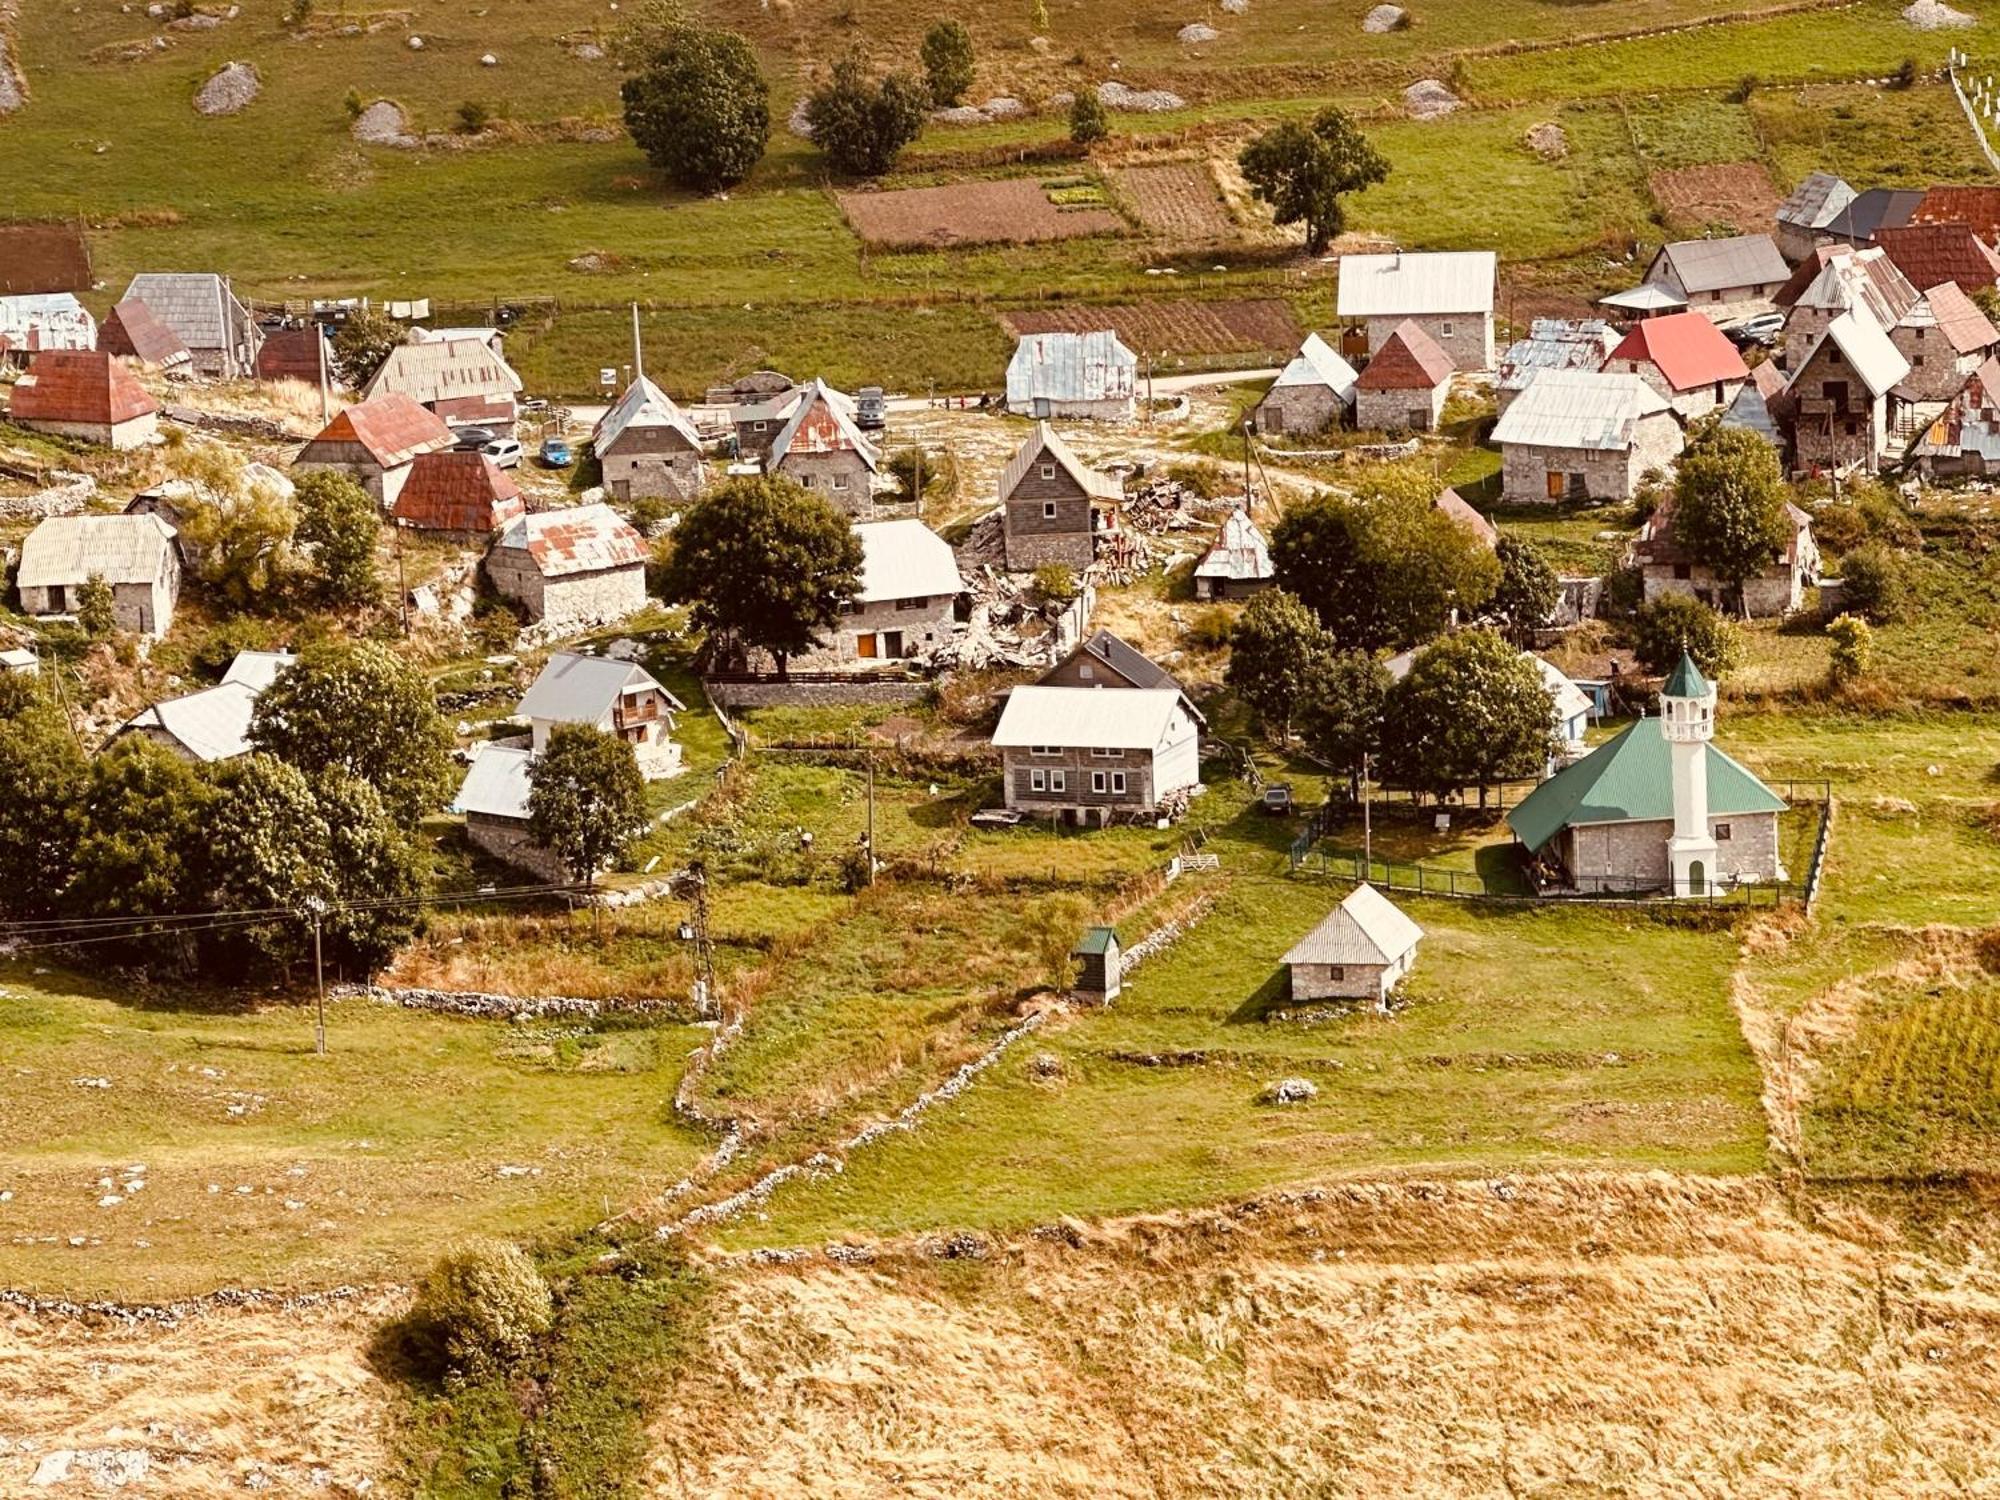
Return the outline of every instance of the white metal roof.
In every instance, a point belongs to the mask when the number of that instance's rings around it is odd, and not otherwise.
[[[1273,389],[1292,387],[1323,387],[1332,389],[1343,402],[1353,402],[1357,373],[1348,362],[1316,333],[1310,333],[1273,383]]]
[[[1541,657],[1529,654],[1529,658],[1537,668],[1554,705],[1559,725],[1564,725],[1581,716],[1588,716],[1593,708],[1593,701],[1578,685],[1558,668]]]
[[[636,429],[668,428],[679,434],[698,453],[702,447],[701,438],[691,421],[671,398],[647,377],[641,375],[634,380],[618,401],[603,414],[593,432],[593,444],[600,456],[612,448],[626,431]]]
[[[1009,408],[1028,406],[1038,399],[1062,402],[1093,402],[1129,399],[1136,393],[1137,357],[1111,330],[1084,332],[1054,332],[1031,334],[1020,338],[1005,375]]]
[[[24,349],[30,346],[44,350],[91,350],[96,347],[97,323],[74,295],[66,292],[0,296],[0,349]]]
[[[1193,576],[1217,578],[1238,582],[1266,581],[1275,575],[1265,537],[1243,508],[1237,507],[1225,518],[1214,542],[1195,567]]]
[[[1424,934],[1420,926],[1369,884],[1358,885],[1347,898],[1284,955],[1283,964],[1390,965],[1414,951]]]
[[[1686,298],[1665,285],[1649,282],[1623,292],[1609,294],[1598,299],[1597,305],[1633,312],[1644,313],[1681,310],[1688,306]]]
[[[272,683],[280,673],[298,661],[295,654],[282,651],[258,651],[247,650],[239,652],[221,679],[224,684],[240,684],[260,693]]]
[[[16,581],[17,587],[49,587],[81,584],[96,574],[110,584],[151,583],[160,576],[165,555],[177,532],[155,514],[129,515],[63,515],[42,520],[22,543]]]
[[[1490,251],[1443,252],[1346,255],[1339,261],[1338,314],[1344,318],[1490,313],[1494,305],[1497,255]]]
[[[1791,272],[1770,235],[1760,234],[1673,242],[1663,246],[1660,255],[1672,268],[1683,289],[1690,294],[1785,283]]]
[[[1638,375],[1553,369],[1537,372],[1502,415],[1491,436],[1496,443],[1612,451],[1631,447],[1637,425],[1644,417],[1670,410],[1668,403]]]
[[[857,600],[861,603],[957,595],[964,587],[952,547],[918,519],[895,519],[856,524],[853,529],[864,550]]]
[[[1172,688],[1110,689],[1060,686],[1024,685],[1012,689],[992,741],[996,747],[1053,746],[1057,747],[1149,750],[1160,746],[1181,708],[1182,695]]]
[[[163,730],[199,761],[215,762],[246,754],[251,747],[247,737],[258,693],[243,683],[227,683],[152,705],[127,722],[119,732],[150,729]]]
[[[677,710],[684,707],[643,667],[634,662],[561,651],[550,658],[518,706],[517,713],[528,718],[570,723],[597,724],[610,713],[620,696],[629,691],[649,688],[662,692]]]
[[[1801,375],[1827,340],[1831,340],[1848,363],[1868,386],[1872,395],[1879,396],[1889,391],[1910,373],[1911,365],[1871,317],[1849,311],[1832,320],[1825,333],[1799,368]]]
[[[528,819],[533,757],[529,748],[487,743],[478,749],[451,810],[460,814],[478,814],[523,820]]]

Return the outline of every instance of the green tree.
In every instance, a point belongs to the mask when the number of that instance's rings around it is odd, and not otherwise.
[[[947,498],[956,491],[958,478],[955,460],[950,450],[926,451],[916,444],[890,451],[883,466],[895,485],[895,499],[902,504],[935,498]],[[922,497],[917,495],[917,484],[921,477]]]
[[[386,646],[370,642],[328,641],[305,646],[296,664],[283,673],[257,700],[249,735],[253,747],[284,760],[312,778],[337,770],[373,786],[398,824],[407,828],[440,805],[451,786],[452,731],[438,713],[432,688],[420,671]]]
[[[1087,147],[1109,136],[1109,119],[1107,110],[1095,90],[1087,86],[1080,86],[1074,92],[1069,109],[1069,134],[1073,143]]]
[[[325,918],[322,932],[326,961],[348,974],[372,975],[421,932],[425,918],[424,902],[432,890],[432,865],[424,846],[398,823],[375,788],[353,776],[330,770],[314,780],[314,797],[328,831],[325,871],[339,904]]]
[[[1050,14],[1045,0],[1032,0],[1030,12],[1030,24],[1034,35],[1045,35],[1050,26]]]
[[[1892,623],[1907,614],[1910,596],[1909,565],[1903,555],[1881,541],[1868,541],[1850,551],[1842,558],[1840,603],[1845,611],[1876,625]]]
[[[228,605],[237,610],[263,609],[275,604],[290,583],[297,565],[293,545],[299,512],[274,475],[252,473],[241,458],[216,443],[183,444],[170,460],[170,466],[195,492],[181,519],[181,541],[195,560],[196,575]]]
[[[1489,785],[1536,775],[1556,748],[1554,706],[1539,672],[1527,657],[1492,631],[1480,629],[1451,634],[1417,654],[1407,676],[1387,691],[1381,734],[1385,767],[1389,780],[1417,791],[1441,795],[1466,786],[1478,786],[1482,807]]]
[[[114,590],[101,573],[92,573],[78,589],[75,614],[78,626],[90,638],[99,639],[112,633],[116,626]]]
[[[0,884],[0,913],[18,919],[49,915],[56,909],[69,883],[91,769],[58,701],[37,679],[10,673],[0,677],[0,867],[9,873]]]
[[[1410,490],[1394,475],[1354,496],[1323,494],[1288,509],[1271,533],[1271,550],[1278,583],[1304,601],[1327,628],[1339,649],[1402,649],[1433,637],[1449,625],[1454,612],[1471,617],[1485,609],[1500,579],[1500,563],[1472,532],[1432,506],[1427,496]]]
[[[1035,601],[1044,606],[1066,607],[1077,598],[1081,586],[1074,569],[1063,563],[1045,563],[1035,569],[1031,579],[1030,592]]]
[[[256,753],[223,762],[212,771],[213,796],[204,825],[208,841],[209,901],[216,910],[243,912],[280,908],[284,914],[208,934],[203,945],[204,968],[241,972],[265,968],[283,970],[310,956],[310,929],[298,914],[311,904],[330,905],[338,895],[330,875],[330,830],[304,773],[269,754]]]
[[[535,841],[555,854],[573,881],[591,885],[599,871],[620,857],[649,825],[644,782],[632,745],[620,738],[583,724],[561,724],[551,730],[544,751],[536,758],[530,774],[529,829]]]
[[[1687,594],[1667,593],[1642,606],[1633,617],[1634,648],[1641,662],[1655,672],[1670,672],[1685,648],[1708,679],[1719,680],[1735,667],[1740,657],[1740,643],[1733,625],[1703,602]]]
[[[1486,611],[1505,627],[1509,637],[1524,646],[1532,632],[1548,622],[1562,599],[1561,580],[1541,549],[1529,541],[1505,535],[1499,541],[1496,554],[1500,569],[1499,580]]]
[[[191,763],[144,735],[123,736],[91,762],[82,802],[81,832],[75,844],[71,907],[84,916],[144,917],[207,909],[206,852],[209,842],[206,816],[212,797],[209,786]]]
[[[367,491],[348,476],[329,471],[312,471],[297,477],[295,500],[298,518],[294,539],[311,571],[315,593],[326,603],[339,607],[356,607],[375,602],[379,591],[376,551],[380,528],[377,505]]]
[[[1256,197],[1272,206],[1277,224],[1305,223],[1307,253],[1319,255],[1344,228],[1343,196],[1384,181],[1391,167],[1348,115],[1336,106],[1327,106],[1308,124],[1286,121],[1245,146],[1238,161]]]
[[[461,1241],[448,1247],[420,1287],[416,1315],[438,1331],[451,1366],[465,1374],[481,1376],[525,1356],[554,1322],[554,1303],[546,1280],[525,1253],[510,1243],[485,1239]]]
[[[745,179],[763,156],[771,131],[768,87],[749,42],[737,33],[669,19],[634,40],[650,49],[632,59],[635,71],[620,85],[626,125],[634,141],[671,181],[691,191],[714,192]]]
[[[350,315],[335,331],[331,351],[336,372],[352,388],[358,390],[376,374],[394,349],[408,338],[409,326],[372,307]]]
[[[1250,599],[1231,633],[1226,682],[1251,709],[1259,724],[1282,745],[1290,741],[1294,719],[1323,663],[1334,655],[1333,641],[1309,608],[1288,591],[1273,587]]]
[[[674,534],[674,551],[663,573],[666,597],[691,604],[693,622],[701,629],[732,645],[771,652],[782,675],[791,656],[810,649],[834,624],[859,587],[863,549],[847,518],[825,500],[784,477],[767,475],[724,481],[688,511]]]
[[[835,169],[848,176],[873,177],[889,171],[904,148],[920,134],[928,115],[929,95],[925,84],[911,73],[893,72],[879,79],[871,78],[858,54],[850,54],[835,64],[830,74],[806,99],[806,117],[812,140],[824,152]]]
[[[1349,776],[1350,795],[1358,792],[1363,756],[1379,754],[1383,711],[1392,678],[1381,662],[1369,653],[1353,651],[1324,653],[1316,662],[1305,685],[1298,717],[1306,749],[1322,763]]]
[[[955,19],[942,19],[932,24],[922,39],[920,54],[933,103],[940,107],[950,107],[958,104],[974,80],[975,55],[971,36],[964,24]]]
[[[1740,604],[1742,582],[1772,566],[1788,541],[1786,510],[1788,492],[1773,448],[1755,433],[1710,422],[1699,425],[1678,462],[1674,486],[1672,528],[1677,541],[1695,563],[1706,566],[1737,593]]]
[[[1829,683],[1836,687],[1844,686],[1866,675],[1873,665],[1873,632],[1867,620],[1848,614],[1843,614],[1828,624],[1827,633],[1830,642]]]

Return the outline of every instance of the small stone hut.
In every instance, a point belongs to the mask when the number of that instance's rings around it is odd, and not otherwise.
[[[1291,996],[1294,1001],[1343,998],[1370,999],[1381,1007],[1413,964],[1423,933],[1420,926],[1370,885],[1362,884],[1285,954],[1282,961],[1288,970]]]

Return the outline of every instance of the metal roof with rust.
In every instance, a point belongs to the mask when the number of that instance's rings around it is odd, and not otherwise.
[[[135,359],[144,364],[170,370],[190,364],[192,356],[186,341],[159,318],[145,302],[128,298],[114,305],[99,329],[97,347],[102,351]]]
[[[394,393],[403,394],[423,405],[470,398],[509,398],[522,390],[522,381],[497,351],[477,337],[398,344],[362,389],[365,397]]]
[[[1877,230],[1876,240],[1914,286],[1929,287],[1950,280],[1969,292],[2000,283],[2000,254],[1979,238],[1971,227],[1962,223],[1911,224],[1902,227]]]
[[[160,405],[118,360],[103,352],[63,350],[42,352],[33,357],[26,375],[13,386],[9,404],[15,420],[25,422],[77,423],[110,426],[136,420],[157,412]]]
[[[255,375],[261,380],[287,379],[315,385],[320,383],[323,374],[330,374],[332,362],[331,351],[326,349],[326,336],[316,324],[304,327],[280,329],[267,334],[257,354]]]
[[[379,467],[395,468],[413,461],[417,456],[450,447],[455,439],[442,419],[403,393],[375,395],[340,412],[302,451],[296,461],[306,463],[339,461],[329,450],[342,445],[360,446]]]
[[[1926,190],[1910,214],[1908,222],[1912,224],[1962,224],[1970,227],[1978,237],[1990,244],[2000,240],[2000,185],[1935,185]]]
[[[1794,292],[1797,274],[1777,298],[1781,306],[1799,307],[1836,314],[1861,307],[1884,329],[1893,328],[1917,300],[1917,290],[1881,246],[1833,245],[1801,266],[1801,270],[1819,260],[1821,268]],[[1792,292],[1788,303],[1784,300],[1785,292]]]
[[[519,484],[482,452],[448,450],[420,454],[411,465],[410,472],[392,510],[397,520],[418,529],[441,530],[468,534],[494,531],[526,512]]]
[[[1962,355],[1991,350],[2000,343],[2000,332],[1980,309],[1955,283],[1946,282],[1924,291],[1896,327],[1918,329],[1937,328],[1956,354]]]
[[[537,571],[547,579],[629,567],[643,567],[648,555],[644,538],[607,504],[599,503],[521,515],[508,525],[495,544],[495,550],[525,552]]]
[[[1363,369],[1357,381],[1357,390],[1433,390],[1448,381],[1455,368],[1453,360],[1417,322],[1407,319],[1399,323]]]
[[[1628,450],[1633,444],[1639,424],[1649,417],[1671,412],[1667,401],[1636,374],[1550,370],[1539,373],[1501,416],[1491,436],[1496,444],[1518,443],[1524,445],[1611,451]]]
[[[852,400],[817,377],[797,392],[787,418],[770,448],[769,464],[773,469],[788,456],[852,452],[858,454],[872,473],[879,467],[874,449],[855,423]]]

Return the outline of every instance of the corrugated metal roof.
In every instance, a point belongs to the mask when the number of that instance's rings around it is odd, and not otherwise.
[[[141,273],[133,278],[121,300],[142,301],[162,323],[174,332],[191,350],[229,351],[255,331],[246,308],[235,298],[223,277],[212,273]]]
[[[151,583],[160,576],[166,554],[177,533],[156,515],[118,515],[55,516],[41,521],[22,543],[16,581],[17,587],[77,586],[95,575],[110,583]]]
[[[1171,688],[1104,689],[1033,684],[1013,688],[991,742],[997,747],[1052,746],[1056,747],[1152,750],[1162,743],[1181,708],[1182,694]]]
[[[649,688],[662,694],[677,712],[685,707],[639,663],[560,651],[550,658],[518,706],[517,713],[528,718],[594,725],[602,722],[625,693]]]
[[[1922,328],[1933,327],[1939,330],[1955,352],[1960,355],[1990,350],[2000,342],[2000,331],[1955,283],[1945,282],[1922,293],[1904,316],[1898,327]]]
[[[1498,359],[1497,389],[1502,392],[1518,392],[1541,369],[1599,369],[1618,342],[1618,334],[1602,319],[1574,320],[1539,318],[1532,320],[1528,337],[1510,344]]]
[[[415,459],[392,510],[396,519],[417,528],[467,533],[491,532],[525,513],[526,507],[518,483],[482,452],[447,450],[421,454]]]
[[[1351,403],[1357,375],[1352,366],[1316,333],[1310,333],[1273,383],[1273,389],[1304,387],[1331,389],[1343,402]]]
[[[1225,518],[1214,541],[1195,567],[1194,576],[1241,582],[1264,581],[1275,576],[1265,537],[1244,509],[1238,507]]]
[[[1956,457],[1966,452],[1976,453],[1988,462],[2000,460],[2000,358],[1989,357],[1967,380],[1911,450],[1912,457]]]
[[[511,521],[495,544],[496,548],[527,552],[537,570],[547,579],[623,567],[642,567],[648,555],[644,538],[606,504],[598,503],[528,514]]]
[[[1683,290],[1690,295],[1765,285],[1781,285],[1790,277],[1790,269],[1769,235],[1759,234],[1666,243],[1660,253],[1671,267]]]
[[[1492,251],[1439,252],[1347,255],[1339,261],[1337,312],[1343,318],[1491,313],[1494,303],[1498,256]]]
[[[771,444],[769,464],[772,469],[791,454],[859,453],[871,473],[878,470],[876,451],[855,423],[853,401],[817,378],[797,392],[787,418]]]
[[[0,297],[0,352],[26,350],[90,350],[96,348],[97,323],[72,293],[60,292],[29,294]]]
[[[1883,329],[1894,328],[1918,299],[1918,292],[1882,247],[1829,246],[1821,269],[1792,300],[1791,306],[1833,313],[1859,309],[1868,313]]]
[[[222,683],[245,685],[260,693],[274,681],[280,673],[296,663],[297,656],[291,652],[246,650],[238,653],[223,676]]]
[[[1371,358],[1357,379],[1357,390],[1432,390],[1448,381],[1455,369],[1454,361],[1418,323],[1407,319],[1398,324]]]
[[[117,733],[139,730],[161,730],[173,738],[196,760],[213,763],[248,753],[252,749],[247,737],[258,693],[243,683],[227,683],[155,704],[128,721]]]
[[[1424,935],[1420,926],[1369,884],[1358,885],[1341,904],[1283,955],[1283,964],[1350,965],[1366,967],[1391,965],[1413,952]]]
[[[1123,500],[1123,489],[1115,477],[1087,468],[1047,422],[1036,423],[1035,429],[1011,457],[1002,472],[998,488],[999,499],[1004,503],[1026,476],[1032,466],[1045,459],[1056,464],[1091,498],[1114,502]]]
[[[702,450],[701,438],[691,421],[671,398],[647,377],[641,375],[634,380],[617,402],[603,414],[593,431],[593,446],[600,457],[611,451],[627,431],[665,428],[679,434],[697,454]]]
[[[469,398],[509,398],[522,390],[522,382],[500,354],[481,339],[463,338],[444,341],[411,342],[396,346],[363,388],[365,398],[398,392],[424,405]]]
[[[1721,382],[1748,380],[1748,370],[1739,352],[1705,315],[1691,311],[1644,320],[1636,324],[1609,356],[1610,360],[1653,364],[1675,391],[1686,391]]]
[[[1854,200],[1855,194],[1850,185],[1836,175],[1815,170],[1805,177],[1779,207],[1775,214],[1776,222],[1807,229],[1819,229]]]
[[[315,385],[320,382],[323,370],[331,380],[333,360],[325,334],[316,324],[305,327],[275,330],[266,336],[257,354],[256,373],[260,380],[288,379]]]
[[[1828,341],[1832,342],[1847,363],[1864,382],[1875,397],[1886,394],[1910,373],[1911,367],[1907,359],[1897,350],[1887,334],[1867,316],[1851,312],[1834,319],[1794,376],[1794,385]]]
[[[391,469],[413,461],[419,455],[449,448],[454,441],[450,430],[440,417],[403,393],[390,393],[375,396],[340,411],[300,454],[295,462],[308,463],[326,461],[314,451],[322,445],[356,445],[363,449],[378,466]]]
[[[528,748],[487,743],[478,748],[450,811],[461,815],[475,814],[521,820],[528,820],[534,758]]]
[[[1551,370],[1538,373],[1499,419],[1491,438],[1497,443],[1614,451],[1631,447],[1639,422],[1648,416],[1669,411],[1668,402],[1634,374]]]
[[[103,352],[66,350],[41,352],[32,357],[27,374],[10,389],[9,408],[15,421],[114,425],[142,418],[159,411],[159,404],[117,359]]]
[[[102,351],[135,359],[144,364],[170,370],[190,363],[192,356],[184,339],[156,316],[144,302],[128,299],[114,306],[99,331],[98,346]]]
[[[1511,830],[1533,852],[1544,847],[1566,827],[1631,821],[1670,821],[1673,816],[1671,760],[1658,718],[1640,720],[1534,789],[1506,818]],[[1786,804],[1747,769],[1711,743],[1706,746],[1709,812],[1724,816],[1784,811]]]
[[[863,559],[857,600],[862,603],[955,595],[965,588],[952,547],[918,519],[895,519],[856,524],[852,529],[863,546]]]
[[[1606,295],[1598,299],[1597,305],[1639,314],[1647,314],[1684,309],[1688,305],[1685,297],[1666,286],[1655,283],[1645,283],[1626,291]]]
[[[1006,378],[1008,404],[1011,409],[1031,408],[1036,400],[1070,403],[1092,403],[1132,399],[1136,391],[1138,358],[1111,330],[1083,332],[1046,332],[1022,336],[1010,360]]]
[[[1970,227],[1978,237],[1990,244],[2000,239],[2000,187],[1989,185],[1935,185],[1926,190],[1910,214],[1909,222],[1920,224],[1962,224]]]

